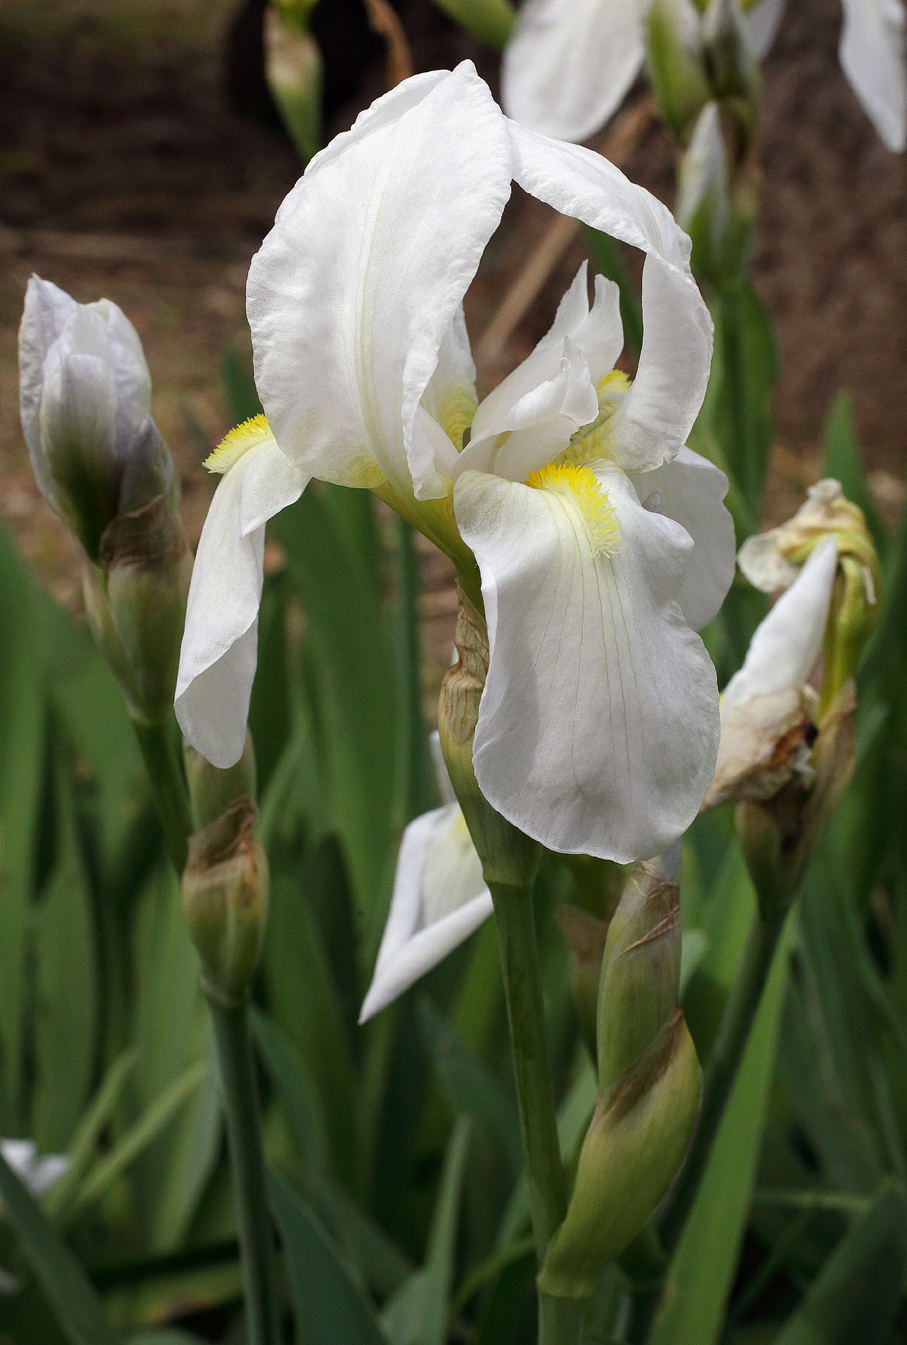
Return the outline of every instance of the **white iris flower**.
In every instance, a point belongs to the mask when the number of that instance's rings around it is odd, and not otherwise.
[[[502,101],[509,115],[541,133],[581,142],[603,126],[619,107],[643,67],[645,58],[645,19],[650,0],[527,0],[520,8],[513,34],[505,50],[502,71]],[[907,144],[907,65],[905,61],[905,13],[902,0],[842,0],[843,20],[838,57],[851,86],[884,143],[891,151],[902,152]],[[753,52],[761,60],[774,40],[784,0],[758,0],[744,6]],[[694,24],[696,13],[693,0],[688,2]]]
[[[478,562],[491,660],[474,739],[475,778],[487,799],[506,819],[553,850],[629,861],[665,850],[694,818],[714,770],[719,733],[716,675],[696,630],[715,616],[734,574],[734,541],[723,473],[683,447],[707,388],[712,339],[709,315],[689,271],[689,241],[663,205],[595,153],[538,136],[504,117],[468,61],[455,70],[412,77],[382,98],[310,163],[250,267],[248,301],[257,385],[267,417],[227,440],[212,465],[225,473],[206,521],[193,576],[177,692],[177,714],[186,736],[215,766],[228,767],[241,755],[255,658],[265,521],[297,498],[311,478],[373,488],[466,568]],[[475,375],[461,303],[509,196],[512,181],[550,205],[643,250],[644,343],[633,384],[612,369],[623,345],[616,286],[598,277],[590,308],[584,267],[568,291],[548,334],[524,363],[477,407]]]

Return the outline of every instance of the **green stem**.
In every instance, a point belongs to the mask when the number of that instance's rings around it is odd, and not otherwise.
[[[698,1190],[749,1036],[787,912],[774,913],[764,918],[758,910],[754,917],[739,968],[727,1002],[705,1072],[700,1120],[687,1160],[667,1201],[660,1227],[664,1247],[669,1253],[675,1247]]]
[[[554,1297],[540,1293],[539,1298],[539,1345],[579,1345],[587,1305],[585,1301]]]
[[[135,731],[150,780],[154,801],[165,837],[170,858],[177,875],[181,875],[186,863],[189,837],[193,830],[187,789],[182,764],[178,752],[174,730],[170,720],[148,724],[133,719]]]
[[[209,994],[219,1060],[232,1173],[246,1312],[245,1337],[249,1345],[277,1345],[279,1336],[272,1263],[273,1243],[266,1194],[264,1162],[257,1086],[246,1004],[226,1006]]]
[[[545,1042],[544,1011],[531,890],[491,883],[511,1038],[523,1143],[529,1189],[532,1223],[539,1263],[543,1261],[547,1248],[566,1212],[566,1191],[555,1120],[554,1102]]]

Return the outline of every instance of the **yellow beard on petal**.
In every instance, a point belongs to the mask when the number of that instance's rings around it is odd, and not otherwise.
[[[610,502],[608,494],[589,467],[569,463],[553,462],[529,474],[525,484],[535,489],[547,491],[564,496],[577,507],[586,525],[593,556],[612,555],[619,546],[620,532],[614,509]]]
[[[258,414],[239,424],[230,431],[205,461],[204,465],[208,471],[217,474],[225,474],[251,449],[274,439],[265,414]]]

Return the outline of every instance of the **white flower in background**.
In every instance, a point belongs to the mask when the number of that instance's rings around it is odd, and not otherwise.
[[[520,8],[512,37],[505,50],[502,69],[502,102],[508,114],[533,130],[561,138],[582,142],[600,128],[617,110],[642,69],[645,61],[645,20],[650,0],[527,0]],[[905,13],[902,0],[842,0],[843,21],[839,50],[840,63],[861,104],[887,147],[900,153],[907,142],[907,62],[905,58]],[[761,60],[773,41],[782,14],[783,0],[761,0],[744,6],[753,53]]]
[[[53,1154],[38,1157],[35,1141],[28,1139],[0,1139],[0,1152],[8,1165],[17,1175],[33,1196],[39,1197],[52,1187],[69,1168],[70,1160],[67,1155]]]
[[[384,1008],[457,947],[492,913],[492,898],[483,880],[481,864],[452,789],[440,750],[436,732],[431,737],[432,752],[442,805],[413,820],[405,829],[399,851],[390,910],[378,954],[372,981],[362,1006],[360,1024]]]
[[[806,786],[812,783],[811,747],[816,733],[819,699],[808,680],[821,652],[838,565],[838,546],[833,534],[819,541],[800,570],[753,635],[743,666],[730,680],[721,698],[721,740],[715,778],[703,805],[709,808],[730,800],[770,798],[795,776]]]
[[[67,522],[94,558],[103,528],[119,512],[169,490],[172,479],[172,462],[151,415],[151,380],[138,334],[118,306],[105,298],[85,306],[51,283],[34,276],[29,280],[19,335],[20,405],[22,425],[36,481],[47,502]]]
[[[504,118],[469,62],[454,71],[415,76],[378,101],[314,159],[285,202],[249,273],[248,303],[258,389],[268,417],[219,449],[215,466],[225,473],[209,512],[194,570],[177,693],[177,714],[186,736],[215,766],[228,767],[242,751],[254,663],[265,520],[297,498],[310,477],[374,489],[467,570],[479,563],[491,660],[473,742],[479,788],[501,815],[550,848],[626,861],[665,850],[693,819],[713,773],[719,730],[715,673],[695,630],[715,616],[733,576],[734,544],[723,473],[683,447],[705,393],[711,354],[711,320],[689,271],[689,242],[664,206],[597,154],[536,135]],[[475,374],[461,303],[510,193],[512,179],[541,200],[643,250],[644,344],[634,382],[613,369],[623,344],[616,287],[599,276],[591,308],[584,266],[564,298],[551,329],[528,359],[477,407]]]

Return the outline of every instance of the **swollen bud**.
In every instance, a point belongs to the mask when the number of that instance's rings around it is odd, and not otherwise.
[[[226,769],[221,769],[214,766],[185,739],[183,744],[184,762],[194,825],[197,830],[205,828],[240,798],[256,799],[256,762],[251,735],[247,729],[243,754],[235,765]]]
[[[610,925],[603,961],[598,1006],[599,1093],[596,1108],[581,1151],[574,1189],[566,1218],[553,1239],[539,1277],[539,1290],[550,1297],[584,1299],[592,1295],[598,1275],[642,1231],[681,1165],[692,1134],[700,1104],[701,1078],[695,1050],[678,1003],[681,944],[678,889],[649,864],[636,865]]]
[[[582,1036],[593,1060],[597,1057],[597,1035],[598,997],[603,957],[609,926],[608,922],[577,906],[562,904],[556,908],[555,915],[563,937],[573,956],[571,980],[575,1006]]]
[[[647,60],[652,90],[663,119],[681,145],[688,144],[701,111],[712,97],[701,34],[701,19],[692,0],[654,0],[647,14]]]
[[[132,717],[142,724],[159,723],[169,715],[172,706],[192,563],[191,553],[180,516],[167,496],[159,495],[142,508],[113,518],[100,537],[97,564],[87,561],[83,564],[83,587],[86,609],[93,636],[119,683]]]
[[[732,283],[744,273],[757,214],[758,195],[749,165],[734,166],[728,147],[731,137],[726,109],[712,100],[702,110],[678,169],[678,193],[675,212],[678,223],[690,236],[693,244],[692,263],[696,276],[718,287]]]
[[[712,96],[732,111],[741,135],[741,159],[752,138],[758,116],[762,84],[759,64],[752,50],[739,0],[709,0],[702,22],[702,36]]]
[[[304,161],[311,159],[321,146],[321,127],[322,57],[315,39],[305,28],[311,4],[272,3],[265,11],[264,22],[265,69],[268,85],[279,110],[285,126]]]
[[[177,500],[172,458],[150,414],[151,382],[138,334],[120,309],[107,299],[83,306],[54,285],[33,275],[28,284],[19,335],[20,407],[23,430],[37,484],[48,503],[70,527],[91,559],[97,563],[102,534],[117,515],[141,508],[161,494]]]
[[[260,955],[266,922],[268,880],[265,853],[252,832],[258,812],[250,798],[240,798],[223,814],[194,835],[189,841],[189,858],[182,878],[183,904],[188,930],[202,961],[203,984],[207,995],[224,1008],[237,1007],[245,1002]]]
[[[488,670],[489,650],[484,620],[460,588],[458,592],[458,616],[455,640],[458,659],[448,670],[443,681],[439,701],[439,740],[450,780],[481,862],[485,881],[490,886],[526,888],[534,881],[542,848],[500,815],[485,798],[478,785],[473,768],[472,751],[480,701]]]

